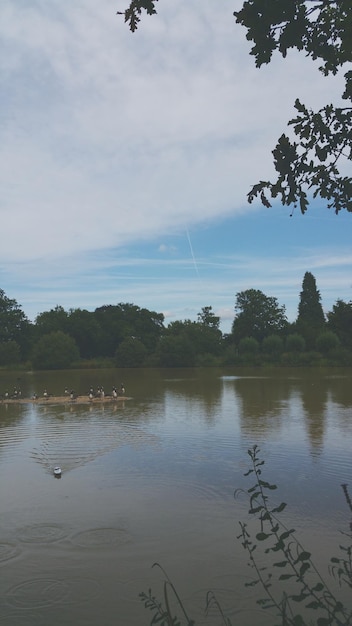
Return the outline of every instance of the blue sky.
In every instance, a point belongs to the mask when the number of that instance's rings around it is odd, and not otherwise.
[[[30,319],[58,304],[66,309],[78,307],[94,310],[98,305],[128,302],[164,313],[166,324],[176,319],[195,319],[202,307],[211,305],[226,333],[231,329],[236,292],[253,287],[285,304],[289,321],[295,320],[304,272],[314,273],[325,311],[329,311],[337,298],[352,300],[351,215],[341,213],[337,217],[319,201],[303,216],[279,205],[267,210],[258,203],[249,206],[245,197],[252,183],[274,176],[270,153],[293,113],[295,97],[314,109],[330,102],[339,103],[342,77],[324,78],[317,70],[317,64],[297,53],[291,53],[285,61],[277,57],[270,65],[256,70],[244,32],[231,15],[242,4],[237,0],[160,0],[157,16],[143,18],[138,32],[132,35],[116,12],[125,8],[124,0],[30,0],[2,0],[0,8],[1,72],[0,149],[1,211],[0,286],[9,297],[16,299]]]

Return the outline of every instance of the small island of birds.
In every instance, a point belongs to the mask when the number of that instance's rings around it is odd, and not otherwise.
[[[98,386],[95,390],[92,386],[86,393],[78,393],[73,389],[65,388],[63,395],[61,396],[51,394],[47,389],[44,389],[41,395],[35,392],[29,397],[22,396],[16,389],[16,393],[11,394],[6,391],[1,397],[1,402],[8,404],[26,404],[30,403],[37,404],[77,404],[108,403],[119,402],[131,399],[125,395],[125,388],[123,382],[119,388],[113,385],[111,392],[106,392],[102,386]]]

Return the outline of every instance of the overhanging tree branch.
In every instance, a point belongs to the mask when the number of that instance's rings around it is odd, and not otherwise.
[[[273,151],[274,165],[278,175],[276,181],[261,181],[253,186],[247,195],[250,203],[258,196],[265,207],[271,207],[270,199],[280,198],[283,205],[299,206],[302,213],[306,212],[310,200],[319,197],[326,201],[328,208],[333,208],[336,214],[343,208],[352,213],[352,176],[346,173],[352,158],[352,107],[340,107],[330,104],[315,112],[296,99],[295,106],[299,115],[287,123],[293,128],[296,139],[289,138],[286,134],[282,134]],[[303,52],[312,59],[322,61],[319,69],[324,76],[335,75],[343,67],[352,62],[352,0],[245,0],[241,10],[233,13],[237,22],[247,29],[247,39],[253,43],[250,54],[255,57],[255,63],[258,68],[271,61],[273,53],[277,51],[285,58],[291,47]],[[137,29],[142,11],[151,15],[156,13],[156,0],[132,0],[128,8],[122,13],[132,32]],[[352,103],[352,71],[348,70],[344,75],[345,81],[342,98]]]
[[[327,206],[334,209],[336,214],[342,209],[352,212],[352,177],[344,174],[352,157],[352,107],[341,108],[330,104],[315,112],[309,109],[296,98],[295,107],[300,115],[288,122],[299,141],[290,138],[283,133],[273,151],[274,165],[278,175],[276,181],[261,181],[252,187],[247,197],[250,203],[258,196],[265,207],[271,207],[270,199],[279,197],[283,205],[299,206],[302,213],[306,213],[309,203],[308,194],[312,197],[327,200]],[[325,75],[336,74],[341,67],[352,60],[352,3],[348,0],[334,1],[320,0],[296,0],[289,2],[278,0],[267,2],[260,0],[247,0],[240,11],[234,13],[237,22],[247,28],[247,39],[254,42],[250,53],[255,57],[257,67],[269,62],[276,50],[285,58],[290,47],[303,51],[314,60],[321,59],[322,64],[318,69]],[[352,101],[352,72],[348,70],[345,74],[345,85],[342,98]]]

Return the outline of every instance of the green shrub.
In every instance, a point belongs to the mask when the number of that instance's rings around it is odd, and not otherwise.
[[[15,341],[9,340],[11,341],[1,342],[0,345],[0,366],[5,366],[16,365],[20,362],[21,358],[21,353],[19,344]]]
[[[67,369],[75,362],[79,361],[80,356],[78,348],[74,340],[67,334],[61,331],[56,331],[43,335],[35,345],[34,345],[31,358],[34,369]]]
[[[118,347],[115,353],[115,365],[122,368],[124,367],[129,368],[142,367],[146,358],[147,354],[147,350],[144,344],[138,338],[130,337],[123,340]]]
[[[283,341],[281,337],[277,335],[269,335],[263,339],[262,346],[262,350],[264,354],[270,358],[270,360],[278,360],[283,350]]]
[[[295,334],[288,335],[286,339],[286,343],[285,345],[286,351],[291,352],[303,352],[306,346],[304,337],[303,336],[297,333],[293,333]]]
[[[337,335],[332,331],[326,330],[317,337],[316,344],[316,349],[324,355],[328,355],[330,351],[336,349],[340,345],[340,341]]]
[[[259,353],[259,343],[255,338],[251,337],[246,337],[240,340],[238,350],[239,348],[239,354],[243,356],[244,355],[251,355],[251,356],[255,355]]]

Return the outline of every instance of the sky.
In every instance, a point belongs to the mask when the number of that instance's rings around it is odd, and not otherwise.
[[[127,0],[2,0],[0,10],[0,215],[1,219],[0,288],[18,303],[30,319],[57,306],[92,310],[106,304],[130,303],[165,315],[165,325],[176,320],[195,319],[206,305],[220,316],[222,332],[230,332],[237,293],[246,289],[259,289],[285,307],[289,321],[295,321],[304,272],[309,271],[315,276],[324,311],[329,312],[337,299],[352,300],[351,216],[345,211],[337,216],[318,200],[305,215],[277,204],[268,210],[258,201],[248,205],[247,194],[254,182],[274,178],[271,151],[295,112],[293,106],[297,97],[313,110],[331,102],[338,105],[343,83],[342,76],[323,78],[314,61],[293,50],[284,61],[278,56],[267,66],[256,69],[244,28],[234,22],[233,11],[242,7],[240,0],[160,0],[156,16],[143,16],[138,30],[133,35],[117,12],[129,6]]]

